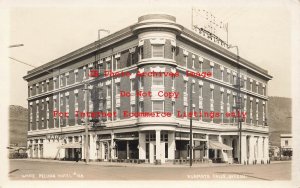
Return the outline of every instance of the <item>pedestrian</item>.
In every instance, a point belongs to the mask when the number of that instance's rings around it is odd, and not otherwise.
[[[78,150],[75,150],[75,159],[77,163],[79,160],[79,154]]]

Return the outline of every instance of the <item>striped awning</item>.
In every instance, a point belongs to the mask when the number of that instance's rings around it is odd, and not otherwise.
[[[228,150],[233,150],[233,148],[218,141],[210,140],[209,141],[209,149],[213,149]]]
[[[82,147],[81,143],[70,143],[66,144],[63,145],[57,147],[61,149],[72,148],[82,148]]]

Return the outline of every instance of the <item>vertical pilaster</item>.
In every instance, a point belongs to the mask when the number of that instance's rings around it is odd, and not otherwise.
[[[90,138],[89,142],[90,148],[89,146],[90,150],[90,159],[92,160],[96,160],[97,156],[96,143],[96,135],[94,134],[90,134]]]
[[[168,135],[168,148],[169,146],[168,151],[168,159],[172,159],[171,160],[175,159],[175,146],[176,148],[175,143],[175,132],[169,132]]]
[[[161,144],[160,139],[160,133],[161,131],[160,130],[156,130],[156,159],[159,159],[157,160],[161,159],[161,150],[160,147],[161,149],[160,144]]]
[[[269,160],[269,137],[264,137],[264,159],[265,165]]]
[[[208,160],[209,158],[209,135],[206,135],[206,140],[207,150],[205,150],[205,156]]]
[[[86,136],[82,135],[82,140],[81,138],[82,142],[82,159],[85,159],[85,148],[86,150],[85,145],[85,137]]]
[[[111,143],[109,148],[110,152],[110,159],[114,159],[115,158],[115,154],[114,145],[115,147],[114,138],[114,134],[112,131],[111,136],[111,142],[109,143]]]
[[[139,132],[139,159],[146,159],[146,149],[145,138],[145,134],[141,132]]]
[[[260,135],[258,138],[258,159],[257,163],[261,164],[263,159],[263,139]]]
[[[242,148],[241,146],[241,152],[242,150],[241,155],[243,156],[240,156],[240,157],[242,164],[246,164],[247,158],[247,137],[246,135],[242,135],[241,144]]]
[[[131,158],[129,156],[129,141],[127,139],[126,144],[126,155],[127,159]]]

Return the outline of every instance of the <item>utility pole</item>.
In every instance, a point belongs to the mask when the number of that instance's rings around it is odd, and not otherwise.
[[[237,52],[236,59],[238,71],[237,69],[237,85],[236,83],[237,91],[237,99],[236,112],[241,111],[242,111],[242,107],[241,90],[241,84],[240,71],[239,54],[239,50],[238,46],[234,46],[230,45],[229,44],[228,49],[232,48],[236,48]],[[239,151],[240,159],[239,161],[241,165],[242,163],[242,120],[239,116],[238,118],[238,122],[239,134],[239,147],[240,153]]]
[[[89,143],[88,143],[89,141],[88,136],[89,138],[88,133],[88,124],[89,126],[88,120],[89,122],[87,115],[89,106],[88,105],[88,91],[89,93],[88,85],[86,82],[84,85],[84,89],[83,89],[85,92],[85,161],[87,165],[89,162]]]
[[[193,135],[192,130],[192,117],[193,113],[192,112],[192,96],[193,98],[192,93],[192,85],[191,83],[190,92],[190,113],[192,114],[191,116],[190,119],[190,145],[189,149],[190,147],[189,153],[190,151],[190,167],[192,167],[193,153],[193,137],[192,133]]]

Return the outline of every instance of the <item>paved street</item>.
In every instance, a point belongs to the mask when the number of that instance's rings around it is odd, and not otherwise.
[[[159,166],[143,164],[105,163],[92,163],[87,165],[82,162],[77,163],[72,161],[65,162],[45,160],[33,160],[24,159],[20,160],[10,160],[10,166],[9,177],[13,180],[77,180],[217,180],[268,180],[290,180],[291,174],[291,161],[278,162],[266,165],[247,165],[249,166],[239,165],[211,164],[201,165],[197,164],[190,168],[186,165],[167,165]]]

